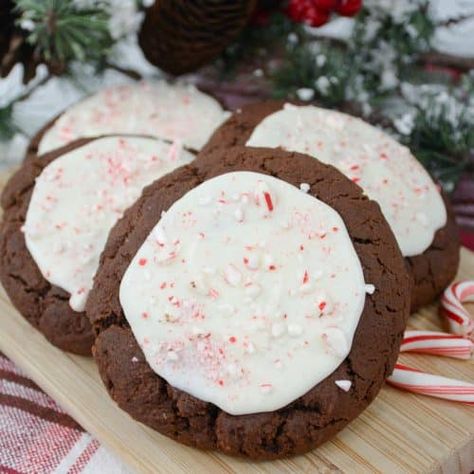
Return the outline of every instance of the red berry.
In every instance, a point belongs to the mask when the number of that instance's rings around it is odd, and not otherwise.
[[[307,20],[305,21],[311,26],[318,27],[328,22],[330,14],[328,11],[317,8],[314,8],[308,16]]]
[[[358,13],[361,8],[362,4],[362,0],[340,0],[338,5],[336,9],[339,14],[343,16],[353,16]]]
[[[320,26],[326,23],[329,18],[329,12],[323,9],[317,8],[314,3],[314,0],[290,0],[287,10],[288,16],[295,21],[300,22],[304,22],[312,26]]]
[[[334,10],[338,7],[339,3],[339,0],[313,0],[313,4],[319,9],[330,11]]]

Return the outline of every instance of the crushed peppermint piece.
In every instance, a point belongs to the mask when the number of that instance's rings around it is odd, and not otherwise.
[[[267,207],[269,211],[273,211],[273,202],[271,196],[269,192],[264,192],[264,196]]]
[[[302,192],[307,193],[310,191],[310,185],[307,183],[301,183],[299,187]]]
[[[345,357],[348,351],[348,344],[344,332],[340,329],[335,327],[331,327],[326,329],[322,336],[323,341],[326,345],[329,352],[339,357],[340,358]]]
[[[349,380],[336,380],[335,383],[339,388],[346,392],[348,392],[350,389],[352,385],[352,382]]]
[[[366,284],[365,287],[365,292],[368,294],[372,295],[375,291],[375,286],[372,284]]]
[[[241,282],[242,276],[241,272],[232,264],[228,264],[224,271],[224,278],[226,282],[230,285],[235,287],[236,286]]]
[[[268,383],[263,383],[265,384],[260,384],[260,388],[262,393],[268,393],[272,391],[273,389],[273,388],[272,384]]]

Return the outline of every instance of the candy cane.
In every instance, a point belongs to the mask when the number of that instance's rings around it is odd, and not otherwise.
[[[441,314],[447,318],[451,332],[462,336],[473,337],[474,326],[474,322],[471,318],[467,310],[463,307],[463,303],[470,302],[474,302],[474,281],[470,280],[459,282],[450,285],[444,292],[442,296],[440,310]]]
[[[474,343],[470,340],[461,336],[440,332],[413,330],[405,331],[403,340],[400,348],[400,352],[410,352],[423,353],[469,360],[474,349]]]
[[[474,405],[474,384],[444,377],[425,373],[416,369],[397,363],[393,373],[387,380],[388,383],[398,388],[424,395],[460,402],[470,405]]]
[[[440,313],[447,318],[452,334],[430,331],[406,331],[400,348],[400,352],[417,352],[464,359],[470,359],[473,351],[474,344],[471,339],[474,335],[474,323],[467,311],[463,306],[464,302],[474,301],[474,281],[463,281],[451,285],[445,290],[441,299]],[[387,378],[387,382],[395,387],[415,393],[460,402],[474,406],[474,384],[431,374],[397,363],[391,376]]]

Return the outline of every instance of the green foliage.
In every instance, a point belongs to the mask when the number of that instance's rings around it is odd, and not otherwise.
[[[330,46],[324,42],[317,47],[310,48],[304,41],[288,45],[284,63],[272,74],[272,80],[274,85],[273,96],[280,99],[296,96],[297,89],[306,88],[314,89],[315,95],[319,102],[328,107],[336,107],[342,104],[347,100],[346,93],[346,86],[351,80],[353,72],[345,50],[339,45]]]
[[[80,61],[99,62],[103,61],[113,43],[108,27],[109,15],[105,10],[102,2],[91,3],[89,8],[79,8],[74,0],[15,0],[16,9],[20,16],[17,22],[18,26],[25,28],[29,31],[27,39],[41,58],[48,62],[62,65],[74,60]]]
[[[285,15],[280,12],[276,12],[270,16],[268,24],[261,26],[251,24],[245,28],[240,34],[238,40],[228,47],[225,50],[217,62],[219,69],[224,77],[231,75],[235,72],[236,67],[244,61],[254,61],[259,58],[265,58],[269,50],[279,49],[286,41],[288,34],[300,32],[301,28],[300,25],[295,24]]]
[[[473,156],[474,146],[474,128],[473,117],[469,117],[469,108],[463,105],[459,110],[457,116],[454,121],[449,103],[437,107],[433,100],[425,107],[419,108],[414,127],[409,139],[409,145],[420,161],[429,169],[431,173],[439,179],[447,190],[451,191],[462,173],[467,169],[474,170],[474,160]],[[437,113],[429,113],[430,109],[435,109]]]
[[[467,100],[474,97],[474,75],[467,74],[459,86],[450,90],[446,76],[427,73],[419,62],[420,55],[429,50],[434,24],[426,12],[426,1],[413,2],[413,7],[398,14],[392,14],[373,3],[358,15],[352,35],[346,45],[332,40],[313,39],[299,29],[298,41],[288,42],[281,66],[271,76],[274,86],[273,95],[278,98],[295,98],[299,88],[309,88],[314,90],[314,99],[324,106],[331,108],[361,110],[369,121],[377,123],[382,119],[389,132],[399,134],[387,105],[391,101],[400,104],[406,101],[401,92],[401,83],[418,84],[437,83],[445,88],[445,102],[441,103],[434,97],[428,102],[414,104],[407,102],[404,106],[411,110],[415,107],[413,128],[410,133],[399,137],[415,154],[422,163],[441,181],[447,190],[452,190],[461,173],[468,168],[473,168],[474,130],[473,104]]]

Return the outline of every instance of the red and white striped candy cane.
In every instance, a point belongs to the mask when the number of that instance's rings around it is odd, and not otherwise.
[[[409,367],[397,362],[393,374],[387,380],[388,383],[398,388],[424,395],[451,400],[471,405],[474,405],[474,384],[466,382],[426,373]]]
[[[410,352],[423,353],[449,357],[467,360],[471,358],[474,347],[474,343],[470,340],[461,336],[441,332],[414,330],[409,330],[404,332],[404,337],[400,348],[400,352]]]
[[[452,333],[473,338],[474,322],[467,310],[463,307],[463,303],[470,302],[474,302],[474,280],[467,280],[451,284],[444,292],[442,296],[440,310],[441,314],[447,318],[450,328]]]
[[[452,334],[430,331],[406,331],[400,348],[400,352],[417,352],[464,359],[470,359],[473,351],[474,344],[472,340],[474,329],[474,323],[467,311],[463,306],[464,302],[474,301],[474,281],[464,281],[452,284],[445,291],[441,299],[440,313],[447,318]],[[426,373],[403,364],[397,363],[391,376],[387,378],[388,383],[398,388],[420,394],[460,402],[474,406],[474,384],[467,382]]]

